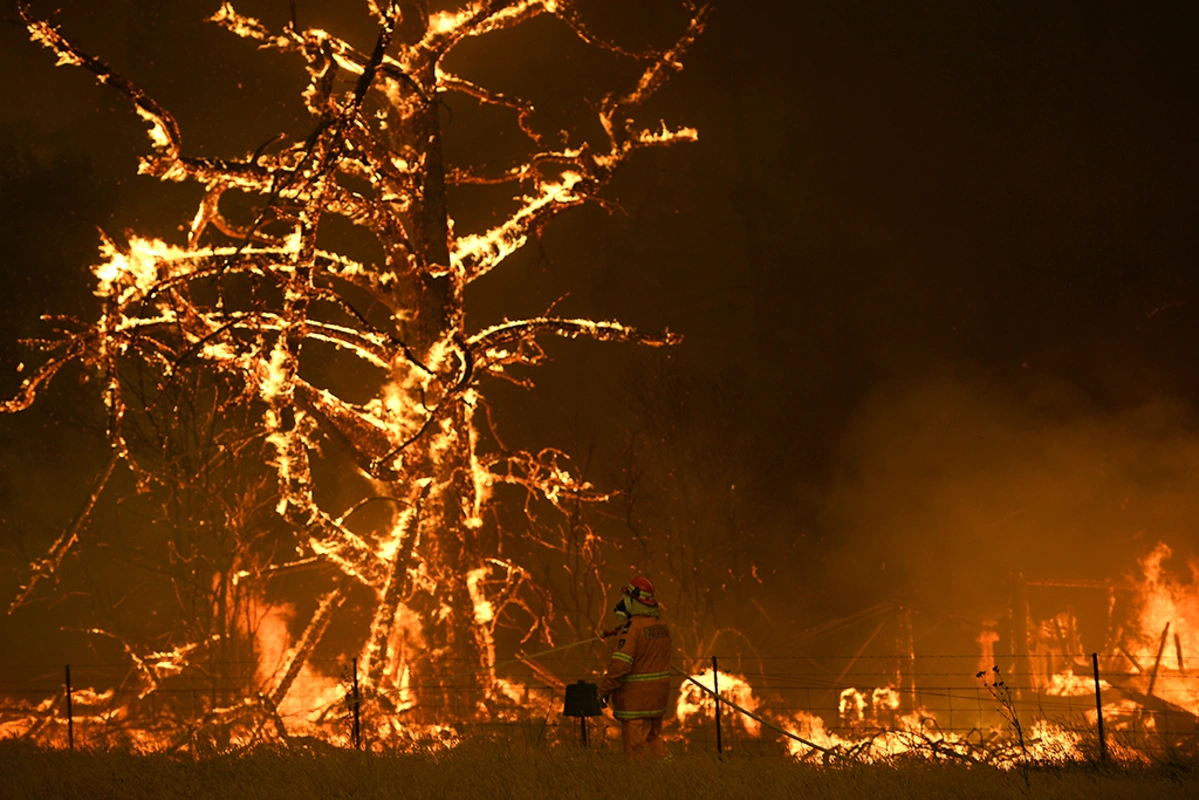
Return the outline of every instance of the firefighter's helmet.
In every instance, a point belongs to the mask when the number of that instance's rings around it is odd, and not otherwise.
[[[656,607],[658,603],[654,596],[655,592],[652,582],[647,578],[643,576],[637,576],[631,580],[629,584],[624,587],[623,594],[639,601],[647,606]]]

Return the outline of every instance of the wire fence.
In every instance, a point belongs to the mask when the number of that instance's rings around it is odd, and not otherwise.
[[[588,724],[593,742],[618,736],[616,724],[606,717],[580,723],[563,715],[564,685],[580,680],[599,682],[604,661],[573,654],[558,654],[542,662],[520,662],[476,679],[466,662],[445,661],[434,676],[422,679],[390,674],[377,693],[367,688],[354,703],[353,662],[311,660],[276,704],[278,676],[251,662],[208,662],[155,678],[125,663],[0,664],[0,737],[22,736],[61,746],[101,746],[126,738],[171,741],[214,721],[214,715],[258,697],[290,734],[317,736],[341,745],[354,742],[353,711],[360,712],[365,738],[451,736],[456,741],[476,735],[517,737],[532,741],[569,739]],[[720,696],[769,723],[813,742],[846,747],[896,730],[938,741],[986,742],[1010,741],[1018,734],[1034,742],[1051,734],[1071,740],[1077,749],[1095,749],[1101,716],[1109,738],[1167,747],[1194,742],[1199,732],[1199,671],[1184,669],[1198,660],[1178,654],[1178,664],[1144,661],[1154,668],[1138,669],[1114,656],[1093,660],[1091,655],[1057,656],[1054,664],[1035,654],[1007,656],[988,669],[978,655],[814,655],[765,657],[721,656],[718,674]],[[681,677],[674,677],[667,719],[668,736],[692,749],[716,749],[718,739],[714,698]],[[723,748],[794,754],[796,745],[726,705],[721,728]],[[676,665],[710,689],[713,663],[708,659],[676,659]],[[1054,667],[1023,675],[1014,670],[1020,663]]]

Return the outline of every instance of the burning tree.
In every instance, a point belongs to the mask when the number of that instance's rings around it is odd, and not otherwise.
[[[679,341],[675,333],[642,333],[618,322],[543,315],[472,330],[463,309],[471,286],[538,237],[546,224],[564,210],[601,200],[614,175],[639,150],[693,141],[695,130],[636,122],[641,107],[681,67],[680,58],[704,28],[710,7],[686,4],[688,23],[671,47],[635,52],[593,34],[571,0],[480,0],[452,10],[431,11],[425,0],[366,1],[379,29],[372,48],[363,50],[322,29],[301,29],[295,19],[276,32],[224,2],[209,20],[265,49],[300,57],[310,77],[302,99],[316,123],[302,141],[275,140],[233,159],[187,157],[176,119],[147,94],[20,4],[18,9],[33,39],[55,53],[58,65],[81,66],[125,95],[149,128],[152,149],[139,171],[164,181],[195,182],[205,191],[183,244],[130,233],[126,242],[104,237],[94,271],[102,310],[94,321],[60,320],[55,337],[41,343],[50,354],[2,409],[20,412],[67,364],[80,364],[101,388],[113,458],[92,500],[119,464],[129,468],[142,491],[167,497],[176,538],[170,545],[173,582],[205,597],[202,613],[174,633],[168,649],[151,654],[125,643],[148,693],[195,658],[213,658],[252,634],[236,615],[262,601],[267,584],[297,567],[323,570],[324,591],[275,668],[243,696],[215,704],[208,721],[225,724],[243,715],[278,721],[278,709],[349,592],[367,592],[370,609],[361,652],[365,691],[396,708],[402,684],[437,685],[449,656],[475,670],[467,700],[477,708],[491,697],[495,624],[507,610],[527,610],[525,638],[551,639],[546,613],[529,607],[525,568],[498,552],[484,512],[496,485],[512,485],[569,513],[582,501],[603,500],[560,451],[514,452],[500,445],[481,392],[490,378],[529,383],[519,370],[543,362],[545,336],[662,346]],[[597,135],[552,137],[539,128],[532,103],[450,73],[445,60],[461,43],[550,16],[588,45],[640,64],[634,85],[596,101]],[[440,106],[449,92],[509,112],[528,144],[523,161],[492,172],[443,149]],[[453,186],[512,186],[515,210],[477,232],[456,231],[449,203]],[[332,219],[347,221],[374,239],[378,260],[356,259],[324,247],[323,227]],[[78,540],[77,524],[33,564],[14,608],[32,596]],[[320,363],[339,358],[352,387],[321,376]],[[376,525],[350,519],[371,505]]]

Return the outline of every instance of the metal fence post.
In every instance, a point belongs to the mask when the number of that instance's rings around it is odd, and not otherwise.
[[[715,710],[716,738],[718,757],[721,761],[723,751],[722,744],[721,721],[721,704],[718,685],[718,667],[717,656],[712,656],[713,680],[713,688],[715,699]]]
[[[65,664],[65,675],[66,705],[68,728],[68,742],[69,750],[74,751],[73,718],[73,703],[70,670],[69,664]]]
[[[1095,691],[1097,714],[1097,725],[1101,760],[1106,762],[1107,758],[1106,740],[1104,731],[1099,669],[1099,665],[1097,653],[1093,653],[1092,657]]]
[[[360,698],[357,663],[357,658],[353,658],[353,710],[352,739],[355,749],[360,750],[361,746],[360,711]]]

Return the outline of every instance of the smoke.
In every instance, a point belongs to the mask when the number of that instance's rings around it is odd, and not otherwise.
[[[1191,410],[1173,399],[1157,398],[1132,408],[1109,410],[1093,407],[1077,389],[1054,379],[1001,380],[994,375],[942,372],[886,383],[871,394],[839,442],[830,487],[820,510],[820,528],[833,544],[829,555],[831,580],[844,592],[882,593],[942,611],[994,615],[1007,601],[1006,581],[1017,571],[1029,578],[1116,578],[1137,572],[1137,559],[1163,540],[1173,548],[1181,571],[1194,550],[1194,521],[1199,510],[1199,443]]]

